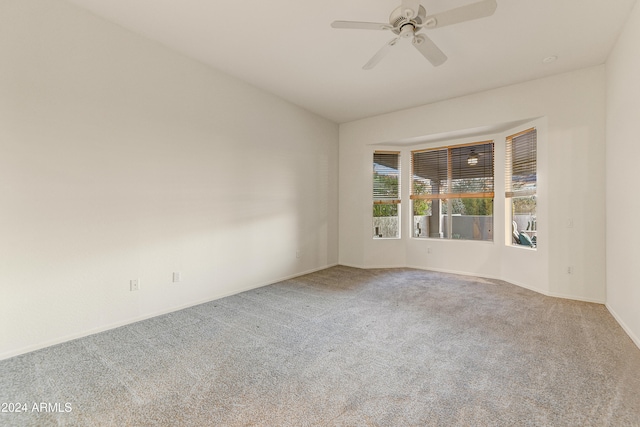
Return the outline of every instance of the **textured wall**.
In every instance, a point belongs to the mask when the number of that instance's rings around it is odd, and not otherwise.
[[[66,3],[53,0],[0,1],[0,237],[0,358],[224,295],[337,263],[337,178],[338,126],[244,83],[197,63]],[[140,278],[141,290],[129,292],[129,279]],[[182,273],[182,283],[171,283],[174,270]]]
[[[638,124],[640,120],[640,42],[640,4],[637,3],[607,63],[607,149],[606,153],[607,169],[607,197],[606,201],[607,227],[607,305],[640,348],[640,272],[637,264],[640,257],[640,249],[634,240],[640,211],[640,198],[635,190],[637,179],[633,174],[638,170],[637,161],[640,156],[640,140],[638,136]]]

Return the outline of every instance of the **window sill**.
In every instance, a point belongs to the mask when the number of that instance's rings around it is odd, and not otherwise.
[[[537,247],[532,247],[524,245],[521,245],[514,244],[510,245],[507,245],[507,247],[515,248],[519,250],[531,251],[535,252],[537,251]]]
[[[411,240],[417,241],[436,242],[434,241],[449,242],[463,242],[467,243],[468,242],[488,244],[493,244],[495,243],[492,239],[491,241],[487,240],[482,240],[460,239],[448,239],[442,238],[420,237],[411,237]]]

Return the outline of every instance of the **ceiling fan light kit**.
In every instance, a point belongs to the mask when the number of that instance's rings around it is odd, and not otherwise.
[[[419,0],[402,0],[402,4],[391,12],[389,19],[389,24],[351,21],[335,21],[331,24],[333,28],[348,29],[383,30],[389,30],[397,36],[386,44],[364,65],[363,69],[370,69],[377,65],[393,46],[402,38],[412,38],[412,45],[434,66],[442,65],[447,60],[447,56],[440,50],[434,42],[423,33],[417,33],[424,28],[429,30],[490,16],[494,13],[497,7],[497,0],[484,0],[456,8],[434,15],[428,16],[425,8],[420,4]]]
[[[467,159],[467,162],[469,166],[474,166],[478,164],[479,158],[478,154],[474,151],[472,150]]]

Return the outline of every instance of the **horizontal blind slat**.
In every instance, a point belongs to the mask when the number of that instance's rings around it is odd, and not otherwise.
[[[373,157],[373,197],[374,201],[384,201],[389,202],[400,201],[400,152],[375,151]]]
[[[413,151],[411,159],[412,168],[411,199],[419,199],[470,198],[475,197],[479,198],[494,197],[494,141],[484,141],[480,143],[446,147],[437,149]],[[469,158],[475,158],[475,163],[470,162]]]
[[[537,188],[537,130],[532,128],[511,136],[507,137],[506,146],[505,184],[505,197],[513,197],[535,195]]]

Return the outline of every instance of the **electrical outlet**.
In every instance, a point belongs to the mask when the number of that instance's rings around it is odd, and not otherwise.
[[[130,281],[130,291],[138,291],[139,289],[140,282],[139,279],[133,279],[131,280]]]
[[[567,269],[567,274],[571,275],[572,273],[573,275],[573,268],[572,266],[568,266]]]
[[[297,250],[296,253],[296,258],[299,259],[301,258],[302,252],[301,250]]]
[[[567,221],[567,228],[573,228],[574,224],[573,218],[568,218]]]
[[[181,282],[181,273],[179,272],[173,272],[172,280],[174,283],[179,282]]]
[[[427,247],[427,254],[431,254],[432,253],[432,249],[431,247]]]

